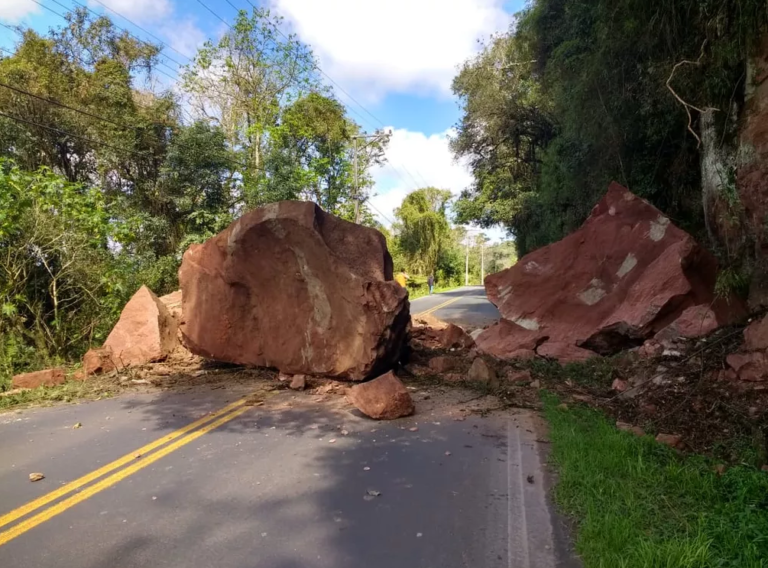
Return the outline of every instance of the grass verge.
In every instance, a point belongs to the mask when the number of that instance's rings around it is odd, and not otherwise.
[[[601,413],[585,408],[558,408],[558,399],[551,395],[544,395],[545,415],[551,427],[552,454],[550,460],[559,474],[554,496],[562,511],[576,521],[576,548],[588,568],[768,568],[768,474],[747,466],[732,467],[720,475],[714,472],[714,463],[700,456],[683,456],[647,437],[640,438],[618,430]]]
[[[11,391],[0,394],[0,412],[6,410],[29,406],[44,406],[64,402],[73,402],[78,400],[89,399],[107,398],[112,396],[119,390],[117,386],[106,380],[101,380],[95,378],[84,381],[69,380],[59,385],[48,387],[40,387],[33,389],[26,389],[15,392]]]

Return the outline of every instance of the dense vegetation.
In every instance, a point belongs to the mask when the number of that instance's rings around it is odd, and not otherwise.
[[[479,56],[465,64],[452,85],[463,105],[463,115],[452,147],[457,155],[469,158],[476,183],[463,194],[457,208],[460,220],[505,225],[515,236],[521,254],[563,237],[582,223],[611,180],[618,181],[657,206],[703,242],[708,242],[708,208],[703,206],[700,160],[705,146],[700,144],[703,110],[714,117],[717,147],[728,144],[732,125],[744,99],[746,63],[766,20],[766,4],[760,0],[683,0],[672,2],[650,2],[646,0],[534,0],[519,14],[511,32],[491,39]],[[724,192],[733,191],[732,178],[721,185]],[[731,194],[725,201],[738,208]]]
[[[353,182],[353,139],[362,129],[347,116],[345,107],[320,83],[314,57],[308,46],[276,32],[279,22],[264,11],[240,12],[235,25],[216,42],[207,42],[175,78],[168,74],[167,56],[159,46],[140,40],[83,8],[67,14],[64,25],[43,35],[21,27],[15,51],[0,58],[0,391],[15,372],[76,360],[89,346],[102,343],[127,299],[144,283],[159,295],[175,290],[181,256],[189,245],[212,236],[249,208],[284,199],[310,200],[345,219],[354,220],[357,201],[360,223],[380,228],[364,202],[373,184],[369,167],[383,162],[388,136],[383,133],[358,143],[359,189]],[[426,187],[407,196],[388,239],[399,270],[424,276],[433,271],[442,287],[463,283],[465,264],[464,233],[450,227],[447,216],[448,192]],[[471,282],[480,283],[480,247],[471,247]],[[515,252],[506,245],[505,253],[490,254],[497,268],[511,264]]]
[[[234,27],[216,43],[207,43],[183,70],[176,85],[167,84],[162,49],[119,30],[110,20],[79,9],[67,14],[66,24],[44,36],[21,28],[15,51],[0,60],[0,389],[13,372],[77,358],[91,343],[101,343],[127,299],[143,282],[159,295],[176,289],[179,259],[188,245],[215,234],[248,208],[282,199],[309,199],[341,217],[353,218],[355,197],[352,180],[352,138],[361,128],[347,117],[344,107],[320,84],[312,52],[293,38],[276,35],[276,21],[263,11],[241,12]],[[361,190],[371,187],[369,166],[384,159],[385,135],[360,152]],[[360,221],[375,223],[363,203]]]

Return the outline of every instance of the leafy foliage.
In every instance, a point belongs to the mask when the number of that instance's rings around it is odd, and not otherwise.
[[[743,98],[745,62],[766,18],[765,3],[757,0],[686,0],[662,3],[639,0],[535,0],[520,15],[512,32],[492,39],[480,56],[464,65],[454,82],[454,91],[463,103],[463,114],[453,146],[456,155],[469,158],[475,177],[474,186],[465,192],[457,205],[458,219],[487,225],[501,223],[514,233],[521,254],[563,237],[582,223],[611,180],[617,180],[658,207],[696,236],[705,236],[698,143],[689,130],[686,110],[666,86],[676,62],[686,60],[699,63],[678,67],[671,85],[683,100],[699,108],[716,108],[720,130]]]

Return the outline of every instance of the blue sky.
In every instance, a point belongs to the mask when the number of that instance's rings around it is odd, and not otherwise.
[[[358,102],[337,90],[336,95],[350,110],[350,115],[369,132],[384,125],[394,130],[387,156],[390,165],[372,172],[376,183],[371,200],[382,221],[388,225],[394,209],[408,192],[425,183],[447,189],[457,194],[472,181],[465,166],[455,162],[448,148],[448,138],[459,117],[459,109],[449,87],[458,66],[478,51],[478,41],[509,28],[513,14],[523,6],[524,0],[250,0],[255,4],[267,7],[284,18],[283,29],[294,33],[313,48],[323,70]],[[219,37],[226,26],[217,16],[232,23],[238,9],[250,9],[248,0],[0,0],[0,23],[29,26],[42,32],[64,21],[49,10],[61,13],[82,3],[98,13],[108,13],[118,25],[147,40],[155,40],[115,13],[126,17],[177,50],[165,49],[170,58],[183,64],[206,39]],[[0,47],[10,49],[19,36],[0,26]],[[169,59],[164,70],[174,77],[178,65]],[[486,232],[495,240],[504,236],[500,229]]]

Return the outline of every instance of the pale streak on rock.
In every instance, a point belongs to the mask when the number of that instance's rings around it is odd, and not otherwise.
[[[504,298],[512,292],[512,286],[506,286],[499,291],[499,296],[502,300]]]
[[[637,258],[631,253],[629,252],[616,273],[617,277],[622,278],[628,274],[637,264]]]
[[[539,323],[536,319],[530,318],[524,318],[520,317],[512,320],[516,324],[525,329],[535,331],[539,329]]]
[[[320,330],[325,330],[329,328],[331,317],[331,307],[326,293],[321,282],[312,272],[302,251],[292,248],[297,260],[298,266],[301,274],[307,284],[307,289],[311,299],[313,307],[313,318],[315,322]]]
[[[578,294],[580,300],[587,305],[594,305],[600,301],[607,294],[603,287],[604,286],[603,282],[598,279],[593,279],[590,283],[590,287]]]
[[[669,218],[660,215],[656,221],[651,221],[650,225],[650,229],[649,236],[651,240],[657,242],[664,238],[668,225],[669,227],[670,222]]]

